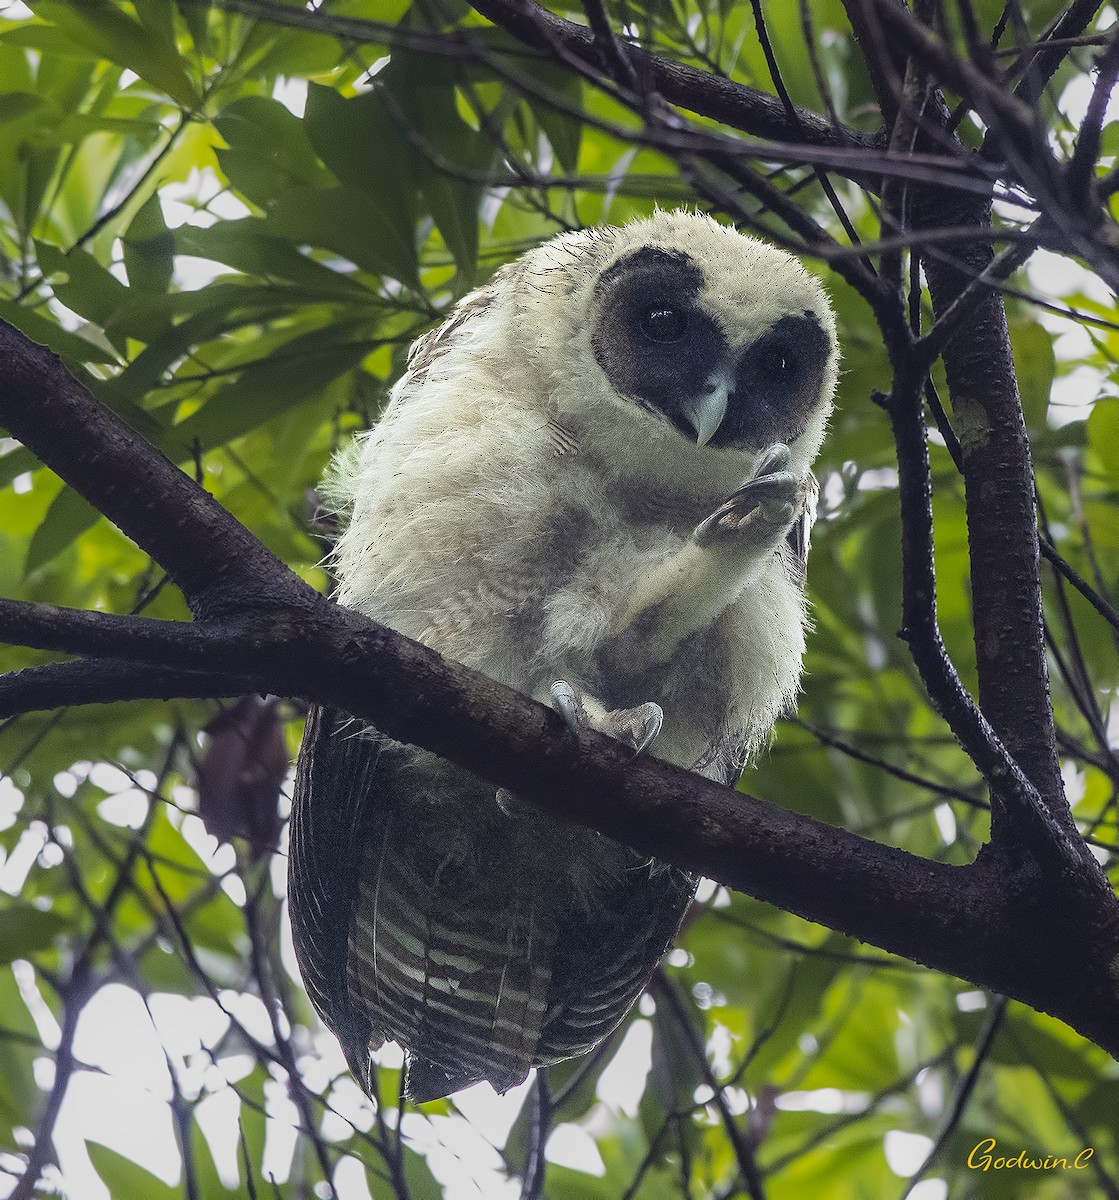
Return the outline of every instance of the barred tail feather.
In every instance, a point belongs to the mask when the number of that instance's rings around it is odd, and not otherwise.
[[[387,837],[373,873],[362,881],[350,938],[350,986],[353,1002],[369,1011],[379,1030],[409,1049],[408,1096],[417,1101],[435,1099],[484,1079],[502,1092],[524,1080],[533,1062],[546,1010],[553,940],[536,920],[532,896],[509,897],[508,907],[451,897],[419,877]]]

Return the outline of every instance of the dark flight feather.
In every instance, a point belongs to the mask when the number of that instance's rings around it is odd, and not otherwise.
[[[501,1092],[522,1082],[531,1068],[584,1052],[622,1022],[675,933],[696,886],[696,879],[675,867],[651,863],[633,851],[590,833],[609,867],[592,909],[551,886],[542,866],[537,887],[505,888],[495,874],[500,863],[524,851],[525,805],[512,820],[490,801],[491,816],[478,829],[474,851],[457,859],[431,853],[430,840],[399,781],[412,752],[335,710],[319,710],[309,719],[294,796],[290,848],[290,906],[295,948],[311,1000],[340,1041],[355,1076],[368,1086],[369,1051],[390,1038],[408,1046],[408,1095],[417,1102],[435,1099],[485,1079]],[[543,853],[550,819],[538,816]]]

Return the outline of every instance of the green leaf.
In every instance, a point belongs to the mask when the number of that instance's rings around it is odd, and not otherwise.
[[[416,281],[414,154],[378,89],[345,100],[330,88],[314,85],[309,87],[304,122],[312,144],[324,162],[343,184],[364,194],[368,202],[365,209],[373,223],[365,226],[364,233],[367,239],[371,229],[378,230],[379,257],[395,264],[391,272],[402,280]]]
[[[560,164],[566,172],[573,173],[577,171],[584,124],[571,114],[582,109],[582,82],[576,75],[552,69],[541,71],[540,83],[545,98],[532,100],[533,113],[545,133]],[[552,95],[556,96],[557,104],[549,104],[547,98]]]
[[[328,186],[332,177],[322,166],[308,138],[304,123],[279,102],[265,97],[248,96],[229,104],[214,121],[215,127],[228,144],[229,149],[217,151],[218,160],[232,183],[249,199],[265,209],[279,196],[295,185]]]
[[[175,230],[174,239],[177,252],[224,263],[246,273],[268,278],[280,278],[315,289],[319,293],[333,293],[340,299],[350,300],[367,293],[344,275],[318,263],[298,251],[289,240],[269,234],[267,222],[252,217],[239,220],[224,221],[206,228],[184,225]]]
[[[11,93],[23,92],[29,94],[34,93],[35,81],[29,58],[21,48],[13,46],[7,43],[2,33],[0,33],[0,75]]]
[[[365,192],[349,186],[327,189],[293,188],[280,197],[269,212],[268,221],[271,232],[294,242],[328,249],[342,255],[358,266],[376,275],[388,274],[413,286],[419,285],[415,247],[404,242],[397,227],[385,225],[385,215]]]
[[[458,113],[453,86],[414,83],[409,75],[409,60],[398,54],[383,75],[382,89],[396,95],[402,118],[410,123],[417,144],[413,151],[413,162],[421,192],[445,242],[461,270],[471,277],[477,261],[479,212],[484,187],[474,178],[485,175],[497,157],[495,147],[485,136],[469,127]]]
[[[404,1176],[409,1200],[443,1200],[445,1193],[441,1185],[436,1181],[425,1158],[410,1147],[404,1145]]]
[[[167,227],[158,194],[154,193],[136,212],[122,238],[124,262],[130,286],[146,292],[163,293],[168,290],[173,276],[175,239]]]
[[[1100,401],[1094,406],[1087,423],[1089,445],[1112,480],[1119,480],[1119,398],[1107,398]]]
[[[780,1063],[788,1060],[803,1033],[813,1028],[814,1022],[822,1007],[829,987],[841,969],[841,961],[834,957],[820,955],[802,959],[793,966],[795,977],[788,991],[775,998],[774,1012],[778,1019],[770,1037],[759,1046],[751,1062],[748,1078],[751,1082],[770,1079]],[[836,933],[831,933],[819,944],[822,951],[848,949],[847,939]]]
[[[0,1112],[9,1137],[13,1126],[25,1124],[27,1116],[27,1098],[38,1094],[32,1061],[40,1052],[36,1044],[38,1038],[36,1026],[21,995],[11,967],[0,971],[0,1012],[4,1013],[3,1024],[5,1032],[10,1031],[12,1036],[0,1036]]]
[[[102,364],[117,363],[120,357],[107,346],[97,344],[75,333],[68,332],[52,320],[35,310],[7,299],[0,299],[0,319],[20,330],[35,342],[48,347],[56,353],[74,363],[95,363]]]
[[[624,1189],[624,1184],[619,1188],[619,1180],[606,1178],[602,1179],[566,1167],[549,1164],[546,1177],[549,1190],[549,1194],[563,1200],[616,1200]],[[646,1196],[642,1193],[642,1200],[646,1200]]]
[[[194,347],[230,331],[267,321],[286,313],[291,305],[281,290],[275,287],[253,288],[215,282],[200,292],[167,297],[169,315],[161,323],[160,331],[121,373],[98,384],[96,389],[97,396],[120,412],[125,404],[133,405],[155,389],[174,363]],[[158,441],[163,435],[163,425],[159,420],[139,410],[150,428],[129,417],[130,422],[151,441]],[[184,311],[183,302],[188,302],[196,297],[201,308],[177,323],[169,319],[170,314]],[[123,325],[128,314],[127,307],[118,317]]]
[[[206,53],[210,40],[209,31],[212,0],[177,0],[177,7],[190,34],[195,51],[199,53]]]
[[[142,1197],[146,1200],[181,1200],[181,1189],[168,1185],[126,1157],[104,1145],[93,1141],[86,1141],[86,1149],[97,1173],[108,1188],[111,1198]]]
[[[38,458],[25,448],[21,446],[17,446],[0,457],[0,489],[7,488],[15,479],[24,474],[39,469],[42,465]]]
[[[52,502],[43,521],[31,539],[25,564],[25,577],[48,563],[69,546],[83,533],[94,526],[101,516],[87,501],[71,488],[65,486]]]
[[[324,163],[341,181],[383,200],[395,198],[398,215],[393,223],[402,229],[414,224],[414,201],[413,154],[398,122],[388,108],[379,88],[348,98],[341,97],[333,88],[312,84],[308,89],[304,120],[307,136]]]
[[[36,241],[35,245],[40,267],[51,282],[52,288],[60,300],[75,312],[104,328],[114,314],[127,298],[128,289],[88,251],[75,247],[68,252],[44,242]]]
[[[1028,426],[1032,429],[1045,427],[1051,388],[1056,369],[1056,361],[1052,344],[1053,336],[1037,321],[1013,324],[1011,328],[1012,347],[1018,379],[1023,412]]]
[[[59,0],[38,0],[36,14],[49,21],[77,44],[110,61],[130,70],[174,99],[185,108],[193,109],[202,102],[173,42],[158,36],[106,0],[85,0],[79,9]]]
[[[1113,157],[1119,156],[1119,121],[1111,121],[1104,125],[1101,131],[1100,146],[1100,156]]]
[[[49,947],[55,938],[69,926],[68,920],[55,912],[44,910],[13,900],[0,913],[0,964],[6,964],[18,959],[28,958],[35,953]]]
[[[36,220],[58,159],[58,149],[45,144],[44,131],[49,131],[52,120],[57,120],[60,114],[54,103],[31,105],[25,100],[18,98],[11,102],[6,118],[0,125],[0,158],[6,165],[0,173],[0,196],[14,219],[21,243]]]
[[[73,39],[62,29],[43,23],[28,23],[5,31],[0,37],[6,44],[35,50],[56,57],[72,58],[93,64],[101,55],[89,46]]]
[[[285,411],[312,398],[332,380],[357,366],[369,351],[366,343],[338,343],[318,332],[294,340],[266,361],[246,368],[236,380],[219,391],[203,407],[169,431],[164,441],[166,450],[178,460],[188,455],[196,438],[206,452],[247,433]],[[336,332],[356,332],[347,328]]]
[[[0,96],[0,124],[15,120],[36,109],[41,108],[44,104],[43,98],[34,94],[23,92],[10,92]]]
[[[176,38],[174,16],[176,7],[167,0],[130,0],[141,25],[156,39],[165,45],[174,46]]]
[[[326,75],[335,69],[339,61],[339,43],[337,38],[328,34],[317,34],[306,29],[283,31],[270,39],[270,45],[257,61],[255,70],[269,76],[279,75],[288,78],[310,77]],[[387,0],[377,0],[375,19],[384,23]],[[331,15],[344,16],[343,6],[332,2]],[[371,15],[367,5],[355,15],[361,17]]]

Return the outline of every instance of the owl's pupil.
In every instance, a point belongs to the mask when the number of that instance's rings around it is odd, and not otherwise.
[[[784,372],[789,364],[786,351],[774,347],[765,351],[761,358],[760,365],[763,372],[768,375],[775,376]]]
[[[675,342],[683,335],[687,322],[685,313],[671,306],[657,306],[648,310],[641,319],[641,327],[646,336],[657,342]]]

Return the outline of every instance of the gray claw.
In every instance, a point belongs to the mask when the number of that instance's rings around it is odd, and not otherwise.
[[[701,545],[707,544],[721,531],[735,528],[743,524],[750,513],[760,508],[764,519],[772,525],[789,524],[797,508],[795,503],[800,483],[796,475],[787,471],[779,470],[764,474],[758,474],[738,489],[695,529],[693,537]],[[781,458],[774,452],[781,450],[787,459],[787,447],[778,445],[770,448],[765,457]]]
[[[511,818],[516,815],[521,805],[515,794],[502,787],[497,789],[495,798],[498,807],[504,816]]]
[[[560,680],[551,684],[550,691],[556,710],[560,713],[571,732],[577,737],[589,726],[585,710],[574,689],[566,681]]]
[[[744,501],[754,501],[750,508],[767,500],[795,494],[800,482],[795,475],[789,472],[780,471],[756,476],[734,492],[723,505]]]
[[[642,733],[636,744],[633,758],[641,756],[652,744],[660,733],[663,726],[663,710],[656,704],[651,702],[646,706],[649,711],[646,717]]]
[[[766,449],[760,456],[755,468],[754,474],[755,478],[787,470],[791,456],[790,448],[783,443],[775,443]]]

